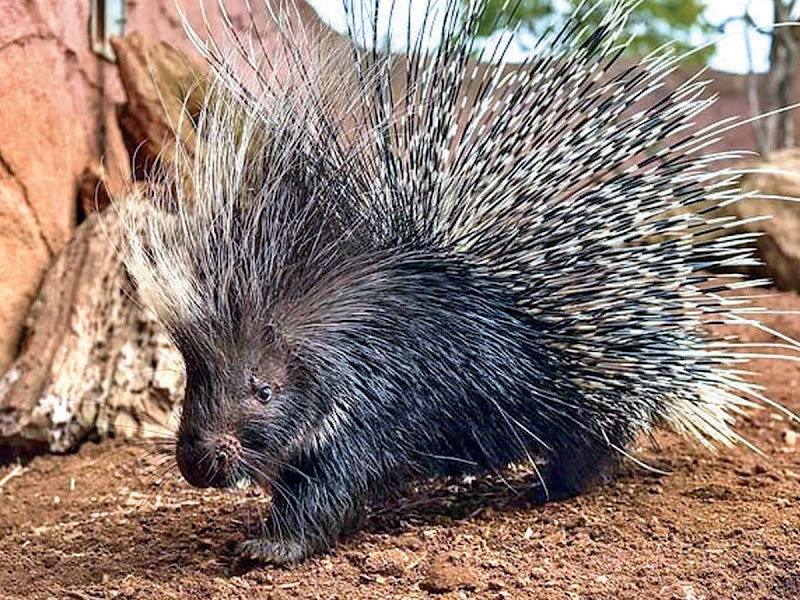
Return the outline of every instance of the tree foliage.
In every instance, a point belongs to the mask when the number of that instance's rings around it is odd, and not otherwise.
[[[706,0],[642,0],[631,13],[625,33],[636,35],[628,50],[629,55],[642,56],[672,41],[676,50],[682,53],[695,49],[697,39],[705,39],[705,35],[713,32],[713,27],[702,18],[706,5]],[[544,32],[548,26],[557,26],[581,4],[580,0],[488,0],[480,19],[478,37],[487,37],[499,30],[519,25],[521,30],[537,36]],[[691,62],[705,64],[713,52],[713,48],[701,48],[686,58]],[[603,15],[602,6],[587,15],[588,24],[599,23]],[[506,3],[516,10],[503,9]],[[694,37],[695,43],[691,41],[693,32],[700,35]],[[465,5],[470,1],[462,0]]]
[[[791,148],[795,146],[795,132],[793,111],[784,110],[796,101],[793,94],[793,84],[800,60],[800,27],[774,27],[770,33],[770,66],[764,83],[760,85],[758,81],[752,74],[749,78],[749,96],[753,114],[772,113],[768,116],[753,123],[756,135],[759,152],[765,154],[784,148]],[[787,23],[797,20],[798,0],[773,0],[773,23]],[[749,27],[758,30],[745,7],[744,21]]]

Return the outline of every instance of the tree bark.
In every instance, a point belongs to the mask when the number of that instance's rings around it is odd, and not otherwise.
[[[791,96],[792,84],[800,59],[800,32],[797,27],[781,26],[773,28],[771,35],[770,66],[763,85],[763,101],[759,103],[757,85],[759,81],[751,72],[748,82],[750,100],[755,116],[768,115],[753,122],[759,152],[763,155],[767,155],[775,151],[794,147],[794,125],[792,111],[784,110],[794,102]],[[796,0],[773,0],[773,23],[782,24],[791,22]],[[745,14],[744,19],[748,26],[756,27],[749,15]]]

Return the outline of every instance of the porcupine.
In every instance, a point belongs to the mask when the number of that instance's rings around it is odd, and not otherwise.
[[[691,80],[669,92],[661,88],[681,60],[669,47],[635,63],[620,64],[621,31],[633,3],[626,0],[585,5],[560,27],[544,35],[528,61],[512,68],[495,67],[504,49],[479,51],[475,37],[483,3],[473,2],[465,11],[453,0],[442,9],[438,49],[423,53],[424,31],[403,55],[378,47],[377,14],[392,4],[375,0],[371,20],[352,13],[348,50],[325,59],[297,49],[313,47],[319,40],[276,14],[283,45],[271,56],[258,56],[260,32],[230,33],[237,59],[211,39],[194,38],[216,73],[196,124],[199,150],[191,155],[180,145],[146,198],[126,211],[126,261],[142,297],[164,323],[185,359],[187,380],[176,454],[181,473],[194,486],[232,487],[245,480],[271,486],[273,496],[266,536],[243,543],[242,556],[274,563],[292,562],[329,548],[344,532],[359,525],[366,503],[399,492],[412,479],[496,472],[516,463],[533,462],[548,498],[564,498],[579,493],[617,461],[637,436],[663,424],[712,446],[742,441],[730,425],[741,407],[768,402],[737,370],[746,358],[732,341],[712,338],[706,324],[751,322],[745,300],[722,293],[743,285],[736,276],[721,278],[714,269],[752,264],[752,234],[728,234],[733,219],[710,217],[709,207],[737,201],[724,168],[715,166],[732,155],[703,152],[724,126],[693,132],[692,119],[710,104],[703,82]],[[589,30],[585,16],[603,10],[599,25]],[[253,77],[247,84],[236,68],[243,64]]]

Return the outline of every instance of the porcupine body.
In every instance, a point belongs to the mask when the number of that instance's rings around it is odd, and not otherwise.
[[[353,16],[353,38],[344,51],[325,59],[296,51],[316,44],[310,32],[295,33],[280,17],[284,45],[266,70],[244,37],[231,36],[253,78],[245,85],[229,55],[210,42],[197,42],[216,67],[216,76],[197,124],[199,150],[192,156],[178,148],[164,183],[128,213],[127,263],[143,296],[166,325],[186,360],[187,382],[177,450],[179,469],[193,485],[227,487],[245,480],[272,485],[273,499],[268,535],[243,544],[243,555],[277,563],[298,560],[329,547],[344,531],[358,524],[365,502],[398,491],[410,480],[442,474],[487,473],[524,461],[537,461],[545,492],[552,498],[579,493],[639,435],[662,423],[710,445],[735,442],[731,415],[760,395],[733,370],[744,358],[731,344],[708,337],[705,324],[750,322],[744,301],[721,294],[739,281],[708,275],[710,269],[751,263],[748,235],[720,236],[731,220],[707,218],[702,201],[732,202],[737,199],[713,165],[727,157],[702,153],[715,134],[691,131],[692,118],[708,105],[702,83],[689,82],[672,91],[659,90],[679,61],[667,50],[625,67],[616,63],[623,46],[619,38],[631,2],[603,2],[577,13],[559,30],[545,36],[530,61],[511,70],[475,64],[474,38],[480,2],[463,14],[452,0],[444,7],[440,48],[424,56],[419,39],[407,56],[368,49],[375,32]],[[587,31],[581,16],[592,10],[605,11],[599,29]]]

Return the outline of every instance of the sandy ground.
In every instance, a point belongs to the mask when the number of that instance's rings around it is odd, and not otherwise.
[[[527,472],[510,473],[505,481],[433,482],[412,490],[394,505],[377,507],[365,530],[343,541],[333,553],[290,568],[261,568],[242,574],[232,574],[231,549],[266,510],[267,500],[254,492],[236,495],[192,490],[179,479],[167,448],[110,443],[85,446],[77,455],[40,458],[25,465],[0,465],[0,598],[342,598],[531,598],[656,599],[800,598],[800,427],[769,411],[757,411],[739,420],[739,430],[764,452],[763,456],[742,447],[713,455],[670,434],[659,436],[659,452],[643,446],[637,454],[670,474],[661,475],[630,465],[616,482],[569,501],[535,506],[529,496],[535,478]],[[753,364],[770,397],[800,413],[800,364],[763,360]],[[769,322],[800,339],[800,317],[778,316]],[[769,302],[775,309],[800,310],[800,298],[784,293]]]

